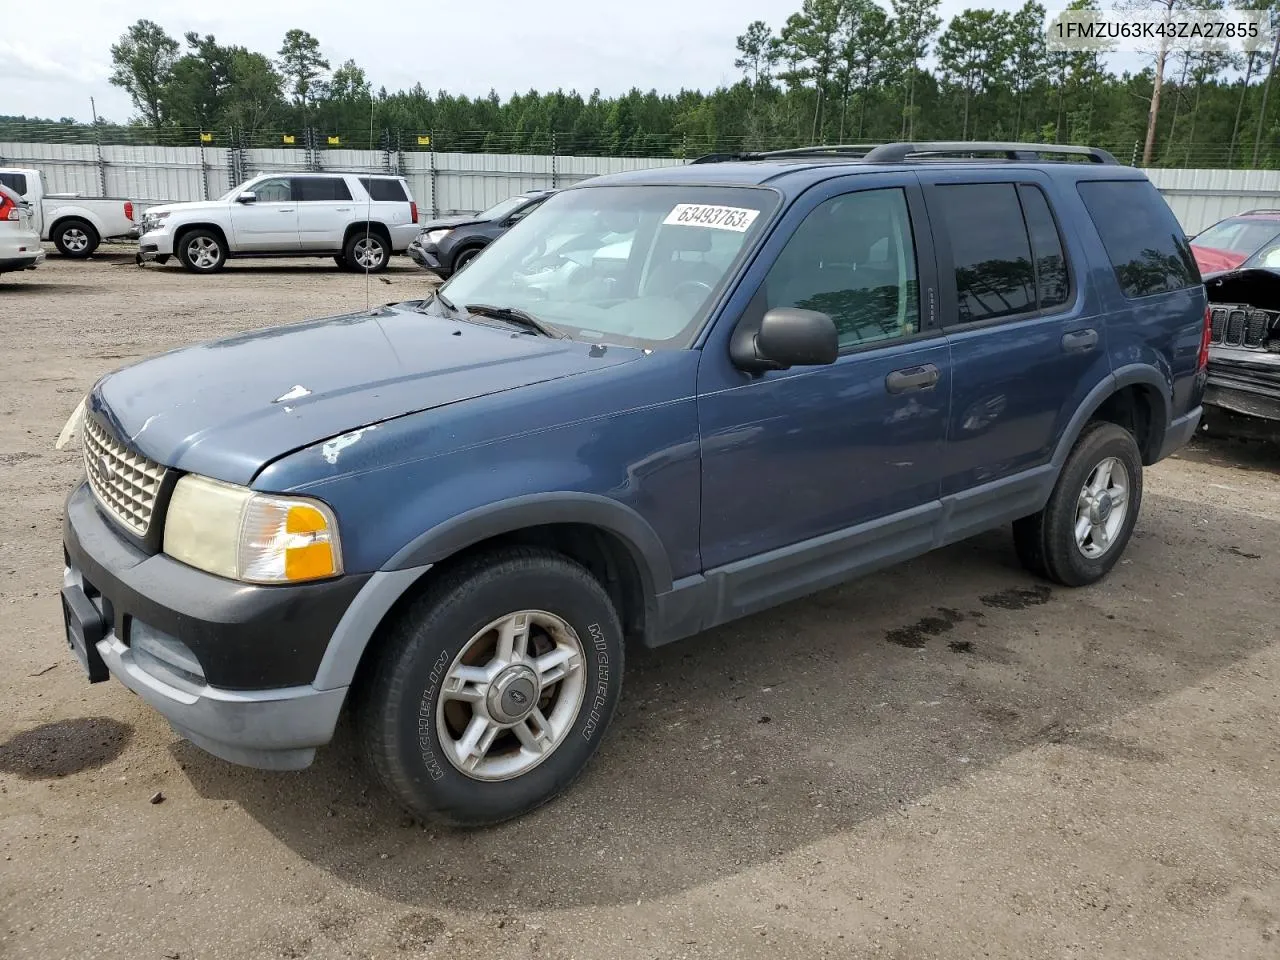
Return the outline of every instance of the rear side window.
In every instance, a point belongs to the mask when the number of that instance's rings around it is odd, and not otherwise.
[[[389,201],[408,202],[409,199],[403,185],[399,180],[379,178],[362,178],[361,182],[373,201]]]
[[[294,179],[295,199],[302,202],[331,201],[348,201],[352,199],[351,194],[344,179],[333,177],[299,177]]]
[[[1035,279],[1030,242],[1015,184],[1010,183],[939,185],[936,192],[942,220],[949,237],[954,264],[959,322],[970,323],[1026,313],[1036,309]]]
[[[26,195],[27,191],[27,179],[25,174],[17,173],[0,173],[0,183],[17,193],[20,197]]]
[[[1194,286],[1201,282],[1191,249],[1178,222],[1154,187],[1146,180],[1083,181],[1078,184],[1078,191],[1099,234],[1125,297],[1133,299]]]

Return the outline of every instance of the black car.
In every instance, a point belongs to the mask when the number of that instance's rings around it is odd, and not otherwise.
[[[445,279],[464,268],[482,249],[513,226],[540,205],[556,191],[550,190],[533,190],[513,196],[476,215],[442,218],[428,221],[407,250],[408,255],[417,263]]]

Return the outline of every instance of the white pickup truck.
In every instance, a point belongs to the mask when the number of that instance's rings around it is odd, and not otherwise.
[[[137,237],[134,217],[142,214],[141,205],[131,200],[110,198],[92,198],[60,194],[50,194],[45,191],[43,178],[37,169],[0,167],[0,183],[8,187],[30,204],[34,218],[34,228],[43,240],[52,241],[62,255],[73,258],[86,258],[94,252],[102,240]]]

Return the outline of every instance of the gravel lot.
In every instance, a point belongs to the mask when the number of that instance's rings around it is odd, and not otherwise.
[[[1280,955],[1280,657],[1276,617],[1280,539],[1280,453],[1207,439],[1148,473],[1143,516],[1126,558],[1104,585],[1078,592],[1047,587],[1019,570],[1005,532],[984,535],[901,567],[628,661],[627,689],[611,734],[590,771],[569,794],[528,818],[487,832],[455,833],[408,821],[364,778],[347,728],[308,772],[275,775],[233,767],[188,746],[118,682],[88,686],[62,640],[59,609],[61,501],[81,472],[77,451],[53,451],[58,430],[92,379],[114,367],[197,339],[364,306],[365,282],[321,261],[238,263],[207,279],[110,255],[72,264],[54,257],[36,272],[0,280],[0,603],[6,634],[0,653],[0,956],[18,958],[465,958],[892,957],[1273,958]],[[421,296],[426,276],[404,259],[371,286],[373,303]]]

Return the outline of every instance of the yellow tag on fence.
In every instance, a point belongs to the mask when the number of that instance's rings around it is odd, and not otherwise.
[[[202,132],[200,135],[200,139],[202,143],[208,143],[212,142],[213,138],[212,133],[208,133]]]
[[[423,146],[429,146],[431,142],[430,137],[425,135],[417,135],[417,141],[418,145]]]
[[[340,136],[328,136],[327,141],[329,145],[340,145]]]

